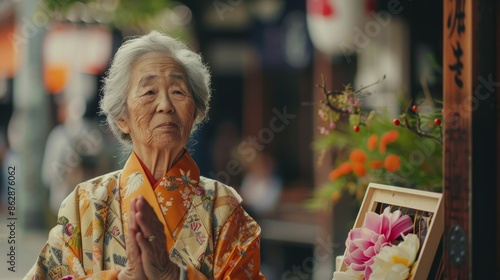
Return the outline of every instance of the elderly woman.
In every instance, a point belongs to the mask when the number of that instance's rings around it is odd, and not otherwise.
[[[260,226],[241,208],[239,195],[231,188],[219,182],[200,176],[197,166],[184,147],[191,133],[206,118],[211,94],[209,72],[199,55],[189,50],[180,42],[156,32],[128,41],[117,51],[104,84],[101,107],[110,127],[119,140],[133,149],[123,169],[79,184],[61,204],[57,224],[50,232],[49,237],[36,262],[25,279],[253,279],[263,279],[260,269]]]

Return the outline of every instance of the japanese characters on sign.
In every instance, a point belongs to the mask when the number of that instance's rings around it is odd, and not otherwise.
[[[453,9],[451,9],[447,19],[447,27],[449,30],[449,37],[451,44],[453,55],[455,59],[453,64],[448,64],[448,68],[456,74],[454,78],[456,86],[462,89],[463,87],[462,71],[464,66],[462,61],[463,51],[460,42],[460,40],[466,28],[465,23],[465,4],[466,0],[450,0],[450,2],[455,2]],[[456,38],[454,45],[452,38]],[[456,33],[457,36],[452,36]]]

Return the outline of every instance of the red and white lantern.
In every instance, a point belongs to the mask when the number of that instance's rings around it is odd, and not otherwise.
[[[64,90],[72,76],[76,72],[97,75],[103,73],[107,67],[112,54],[112,38],[110,30],[105,27],[97,25],[88,26],[73,24],[55,23],[46,34],[43,44],[43,53],[44,79],[46,90],[50,93],[57,94]]]
[[[373,9],[374,0],[307,0],[307,21],[308,29],[313,45],[320,51],[330,56],[341,55],[347,53],[352,52],[353,42],[356,35],[356,31],[363,27],[369,11]]]

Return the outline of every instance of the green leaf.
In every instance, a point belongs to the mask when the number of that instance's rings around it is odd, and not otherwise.
[[[359,114],[351,114],[349,117],[349,124],[353,126],[356,125],[358,125],[360,123],[361,117]]]

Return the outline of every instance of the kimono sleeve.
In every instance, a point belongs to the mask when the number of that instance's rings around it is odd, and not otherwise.
[[[254,219],[245,212],[241,206],[236,207],[222,227],[220,231],[215,250],[214,263],[214,279],[265,279],[260,270],[260,239],[261,229]]]
[[[57,225],[50,230],[48,239],[37,258],[36,262],[24,279],[60,279],[65,276],[71,274],[81,276],[86,275],[80,262],[82,252],[81,249],[81,242],[80,221],[77,194],[77,190],[75,190],[62,202],[58,216]]]
[[[85,270],[82,264],[82,239],[80,215],[80,202],[86,198],[80,198],[79,191],[78,187],[62,202],[58,216],[57,225],[52,228],[47,241],[41,250],[34,265],[23,279],[28,280],[36,279],[38,280],[61,279],[117,279],[119,270],[113,270],[103,271],[93,274],[91,269]]]

